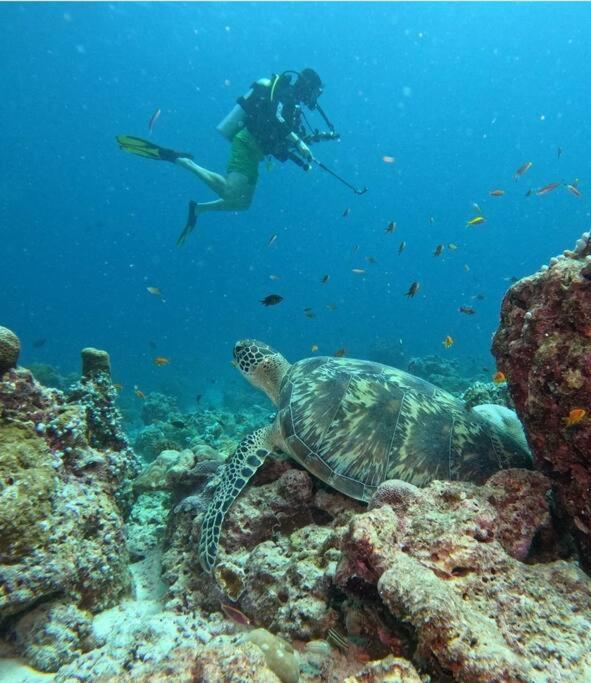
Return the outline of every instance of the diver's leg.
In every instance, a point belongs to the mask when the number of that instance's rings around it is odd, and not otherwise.
[[[223,176],[198,165],[190,159],[185,157],[176,158],[175,164],[190,171],[198,177],[214,192],[223,199],[226,190],[227,182]]]
[[[213,211],[239,211],[248,209],[251,205],[256,185],[249,182],[248,178],[243,174],[235,172],[230,172],[225,180],[225,189],[223,194],[220,199],[212,201],[197,204],[197,214]]]
[[[196,224],[198,216],[204,213],[212,211],[236,211],[249,209],[256,188],[256,184],[250,183],[248,177],[242,174],[234,172],[230,172],[225,180],[226,186],[224,197],[210,202],[206,202],[199,204],[193,201],[189,202],[189,212],[186,226],[177,239],[177,246],[182,245],[193,230]]]

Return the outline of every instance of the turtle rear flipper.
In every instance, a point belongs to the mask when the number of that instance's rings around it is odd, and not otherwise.
[[[249,481],[266,459],[273,452],[267,447],[271,442],[271,436],[273,429],[273,425],[268,425],[245,437],[225,465],[222,479],[204,515],[201,528],[198,550],[199,559],[202,567],[206,572],[210,573],[215,563],[221,528],[225,514]]]

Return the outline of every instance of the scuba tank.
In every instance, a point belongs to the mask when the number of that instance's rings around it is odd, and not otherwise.
[[[244,95],[237,99],[237,103],[233,108],[216,127],[216,130],[222,134],[227,139],[231,141],[237,133],[244,128],[246,121],[249,100],[252,96],[256,85],[268,87],[272,82],[268,79],[264,78],[258,80]]]

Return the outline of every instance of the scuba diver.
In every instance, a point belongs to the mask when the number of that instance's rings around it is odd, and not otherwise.
[[[290,160],[306,171],[311,170],[311,162],[315,162],[331,173],[313,157],[309,145],[324,140],[339,140],[338,134],[317,101],[323,90],[322,80],[314,70],[307,68],[300,72],[286,71],[271,78],[256,81],[245,95],[237,99],[237,104],[217,127],[218,131],[232,143],[226,176],[213,172],[196,164],[191,154],[161,147],[143,139],[130,136],[116,136],[122,150],[152,159],[169,161],[193,173],[220,197],[216,200],[202,203],[190,201],[187,222],[177,241],[177,246],[183,243],[196,225],[198,216],[208,211],[240,211],[250,207],[257,184],[259,163],[267,156],[272,156],[282,162]],[[303,104],[311,111],[318,110],[330,130],[325,132],[311,129],[302,108]]]

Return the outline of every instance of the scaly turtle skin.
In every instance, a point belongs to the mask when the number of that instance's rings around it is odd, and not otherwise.
[[[264,390],[279,410],[273,424],[258,430],[244,439],[226,464],[222,481],[204,516],[199,546],[200,562],[208,573],[214,566],[223,516],[268,455],[280,451],[287,454],[324,482],[346,495],[367,502],[381,483],[389,479],[400,479],[422,487],[434,479],[461,480],[482,483],[494,472],[507,467],[531,467],[531,457],[525,445],[475,411],[467,412],[459,399],[423,380],[400,370],[368,361],[328,357],[308,358],[291,365],[284,357],[266,344],[251,339],[236,343],[234,351],[235,364],[254,385]]]

